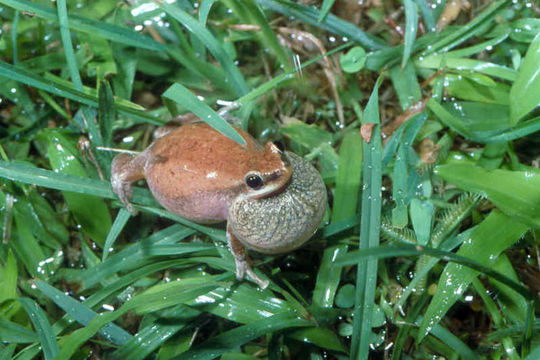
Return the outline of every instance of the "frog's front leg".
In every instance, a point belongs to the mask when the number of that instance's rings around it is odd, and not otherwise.
[[[135,213],[135,210],[130,202],[133,193],[132,184],[134,182],[144,178],[144,166],[147,156],[146,151],[136,156],[134,156],[124,153],[120,154],[114,157],[111,166],[111,184],[114,191],[125,206],[131,213]]]
[[[238,239],[231,230],[229,225],[227,225],[227,239],[230,251],[234,257],[235,261],[236,269],[236,275],[237,279],[242,280],[246,274],[249,279],[250,279],[256,283],[261,289],[265,289],[268,285],[269,281],[261,279],[260,277],[255,274],[248,262],[247,254],[246,250],[244,246]]]

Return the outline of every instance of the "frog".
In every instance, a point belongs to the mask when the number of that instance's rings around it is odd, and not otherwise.
[[[289,252],[304,244],[315,232],[322,219],[326,204],[326,190],[320,174],[309,162],[271,142],[261,145],[248,133],[233,125],[246,144],[239,144],[205,123],[191,117],[179,126],[169,126],[155,133],[157,137],[148,147],[137,155],[122,153],[115,156],[111,164],[111,187],[129,212],[136,213],[130,201],[133,191],[133,183],[144,179],[157,202],[171,212],[191,221],[203,224],[209,224],[226,221],[226,235],[228,246],[235,260],[236,277],[240,280],[246,277],[256,283],[263,290],[270,283],[256,275],[249,263],[246,247],[265,254],[279,254]]]

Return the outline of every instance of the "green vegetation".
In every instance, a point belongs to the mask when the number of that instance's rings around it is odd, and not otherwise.
[[[192,1],[34,0],[0,0],[0,282],[0,359],[346,359],[394,359],[540,359],[540,321],[538,317],[540,213],[540,9],[535,1],[448,1],[408,0],[368,1],[208,0]],[[135,190],[133,202],[140,215],[130,216],[113,194],[108,181],[114,148],[139,152],[151,143],[153,130],[176,115],[192,111],[227,136],[239,141],[238,135],[222,116],[226,113],[263,142],[276,139],[317,165],[328,187],[330,203],[324,225],[304,248],[279,257],[252,254],[258,273],[272,282],[263,292],[252,283],[235,281],[233,259],[225,245],[224,227],[195,224],[162,209],[143,185]]]

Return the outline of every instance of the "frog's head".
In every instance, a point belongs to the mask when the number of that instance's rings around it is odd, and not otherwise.
[[[287,187],[292,175],[292,167],[289,160],[280,147],[280,146],[269,141],[264,148],[259,152],[259,156],[254,157],[249,171],[244,175],[245,193],[244,197],[250,199],[259,199],[282,192]]]
[[[288,252],[302,245],[315,233],[324,216],[327,199],[325,185],[318,171],[308,162],[293,153],[285,153],[293,168],[292,176],[289,184],[278,194],[261,198],[238,197],[232,204],[229,210],[228,223],[236,237],[244,244],[250,248],[262,253],[274,254]]]

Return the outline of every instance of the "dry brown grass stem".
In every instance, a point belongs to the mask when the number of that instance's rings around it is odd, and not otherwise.
[[[322,55],[326,55],[327,51],[319,38],[308,32],[292,28],[284,27],[279,27],[278,30],[285,42],[293,49],[304,52],[309,49],[309,45],[315,45]],[[335,72],[339,76],[341,72],[339,65],[333,64],[328,56],[324,56],[319,63],[321,63],[326,77],[331,87],[332,94],[336,104],[337,115],[341,126],[344,127],[345,123],[343,108],[339,95]],[[295,35],[293,39],[291,39],[291,35]],[[309,41],[309,44],[304,41]]]

